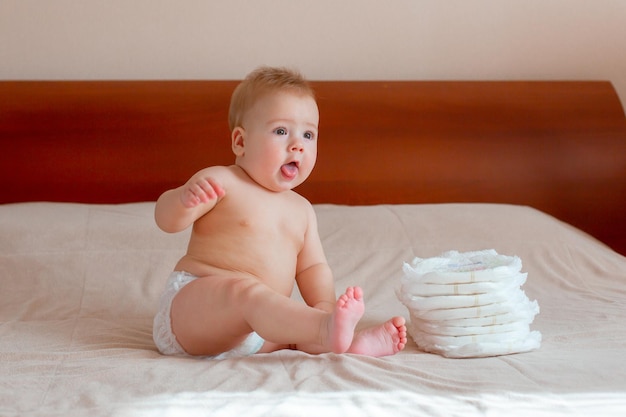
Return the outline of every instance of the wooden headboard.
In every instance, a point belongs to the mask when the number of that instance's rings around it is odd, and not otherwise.
[[[314,82],[321,114],[318,163],[310,179],[297,190],[315,203],[363,204],[398,203],[485,202],[531,205],[586,231],[626,254],[626,120],[619,100],[610,82],[340,82]],[[227,121],[228,102],[236,81],[0,81],[0,202],[57,201],[112,203],[154,200],[165,190],[182,183],[197,170],[208,165],[233,163]]]

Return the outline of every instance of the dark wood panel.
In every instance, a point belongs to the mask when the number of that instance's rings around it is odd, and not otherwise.
[[[297,190],[315,203],[361,204],[398,203],[485,202],[528,204],[578,226],[626,254],[626,119],[617,95],[609,82],[315,82],[321,116],[318,164],[309,180]],[[128,81],[28,82],[0,82],[0,203],[37,200],[106,203],[155,200],[163,190],[178,185],[203,166],[232,163],[227,117],[228,103],[236,81]]]

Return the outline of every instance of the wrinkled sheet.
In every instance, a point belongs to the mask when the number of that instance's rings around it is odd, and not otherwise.
[[[432,257],[449,250],[467,251],[493,248],[502,254],[519,256],[528,275],[524,288],[529,298],[538,300],[542,310],[531,326],[544,335],[540,349],[528,353],[477,359],[450,359],[419,351],[413,341],[399,355],[381,358],[328,354],[313,356],[290,350],[239,359],[216,361],[161,356],[151,339],[151,325],[160,292],[171,269],[186,247],[188,232],[171,235],[159,231],[153,221],[154,202],[119,205],[87,205],[63,203],[26,203],[0,206],[0,416],[94,416],[307,415],[443,416],[454,415],[626,415],[626,259],[584,233],[529,207],[482,204],[348,206],[316,205],[322,241],[340,293],[349,285],[363,286],[367,310],[362,326],[409,313],[394,295],[402,275],[402,264],[416,257]]]

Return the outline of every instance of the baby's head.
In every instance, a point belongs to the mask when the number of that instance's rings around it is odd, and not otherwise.
[[[284,68],[270,67],[259,67],[248,75],[236,88],[233,93],[231,99],[228,118],[230,130],[242,126],[243,120],[248,110],[262,97],[267,94],[278,92],[292,92],[300,95],[309,96],[315,100],[315,95],[312,88],[300,73],[296,71]]]
[[[250,74],[235,90],[232,96],[229,117],[231,132],[232,150],[236,157],[235,164],[245,171],[251,179],[267,189],[278,192],[293,189],[302,183],[311,173],[316,161],[319,114],[313,91],[301,75],[296,72],[280,68],[261,67]]]

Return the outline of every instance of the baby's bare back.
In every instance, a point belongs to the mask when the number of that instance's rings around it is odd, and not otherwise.
[[[308,223],[307,201],[292,191],[277,193],[262,188],[245,177],[236,176],[230,181],[226,181],[225,188],[226,194],[214,208],[194,223],[187,253],[177,264],[176,269],[185,271],[200,277],[213,275],[232,276],[252,276],[262,281],[280,293],[290,295],[292,290],[296,273],[298,255],[304,244]]]

